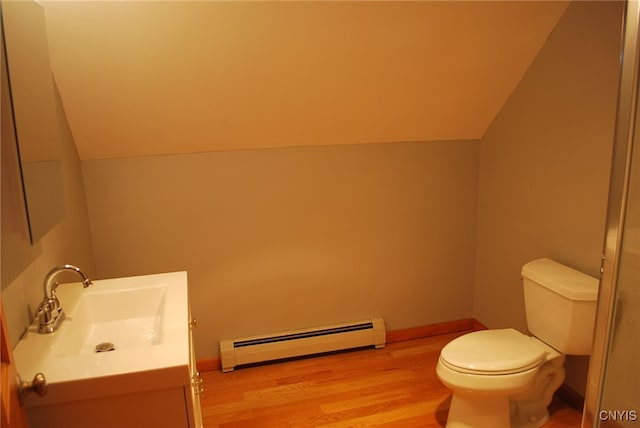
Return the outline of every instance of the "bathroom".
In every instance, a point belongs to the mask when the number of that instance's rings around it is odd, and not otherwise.
[[[34,244],[3,237],[2,299],[12,344],[18,340],[40,299],[43,276],[54,266],[72,262],[97,279],[183,270],[188,271],[191,309],[199,327],[194,331],[197,360],[216,360],[218,340],[381,316],[390,331],[472,318],[491,328],[511,327],[527,331],[519,269],[529,260],[547,256],[597,278],[599,273],[604,236],[618,89],[620,40],[623,2],[528,3],[502,11],[502,35],[527,22],[539,25],[506,42],[498,33],[452,40],[471,57],[516,48],[520,61],[502,65],[510,72],[463,68],[467,61],[446,53],[452,47],[434,42],[429,29],[449,29],[448,38],[475,22],[486,31],[496,26],[484,4],[457,3],[443,10],[448,20],[428,21],[433,3],[219,2],[161,3],[44,2],[63,164],[65,213],[61,220]],[[589,358],[568,358],[566,385],[580,396],[585,395]],[[4,208],[20,220],[20,203],[2,203]],[[434,67],[434,57],[457,69]],[[217,25],[203,26],[206,17]]]

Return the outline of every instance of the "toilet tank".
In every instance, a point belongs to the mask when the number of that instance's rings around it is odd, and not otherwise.
[[[574,355],[588,355],[591,351],[598,287],[599,283],[597,279],[546,258],[530,261],[523,266],[521,273],[523,282],[526,314],[528,329],[533,335],[562,353]]]

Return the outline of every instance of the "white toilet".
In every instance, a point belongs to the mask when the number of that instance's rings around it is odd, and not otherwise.
[[[538,259],[524,265],[521,272],[523,281],[527,323],[532,336],[527,336],[514,329],[503,329],[472,332],[453,340],[442,349],[437,367],[437,375],[444,384],[453,391],[446,428],[505,428],[509,427],[530,428],[543,426],[548,418],[548,406],[554,393],[564,380],[564,354],[579,355],[588,355],[591,350],[593,327],[595,319],[598,280],[549,259]]]

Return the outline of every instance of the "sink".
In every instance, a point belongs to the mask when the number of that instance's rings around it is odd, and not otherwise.
[[[37,319],[29,328],[14,350],[17,369],[23,379],[30,379],[39,371],[46,375],[49,392],[45,397],[26,396],[26,406],[38,406],[76,400],[165,388],[184,384],[189,378],[189,315],[186,271],[101,280],[94,280],[90,287],[84,289],[81,283],[62,284],[56,291],[67,316],[55,333],[39,334]]]
[[[153,346],[163,343],[163,326],[167,289],[166,283],[147,287],[131,289],[119,289],[100,287],[97,291],[91,290],[81,294],[75,306],[72,316],[67,315],[68,328],[61,333],[55,347],[55,356],[86,355],[96,353],[96,348],[103,343],[113,345],[105,348],[102,352]],[[96,286],[101,283],[96,280]]]

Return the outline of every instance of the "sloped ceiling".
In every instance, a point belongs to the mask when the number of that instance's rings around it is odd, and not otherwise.
[[[45,1],[52,67],[81,158],[88,159],[288,146],[468,139],[480,138],[530,65],[567,6],[568,2],[538,1],[317,2],[107,1]]]

